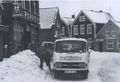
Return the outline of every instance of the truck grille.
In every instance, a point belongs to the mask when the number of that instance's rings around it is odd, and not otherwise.
[[[83,62],[58,62],[55,64],[56,68],[74,68],[72,69],[78,68],[76,69],[81,68],[82,69],[86,67],[86,64]]]

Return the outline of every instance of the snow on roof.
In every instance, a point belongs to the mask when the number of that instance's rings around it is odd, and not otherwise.
[[[77,41],[75,40],[79,41],[82,41],[87,42],[87,40],[82,38],[64,38],[62,39],[58,39],[54,42],[60,41],[64,41],[68,40]]]
[[[64,17],[60,18],[68,25],[72,24],[72,23],[74,20],[74,18]]]
[[[111,13],[101,11],[87,10],[82,10],[85,15],[86,13],[87,18],[88,16],[90,20],[91,19],[94,23],[107,23],[109,19],[115,19],[109,14]]]
[[[40,26],[41,24],[40,28],[43,29],[50,29],[53,24],[54,26],[55,22],[56,16],[59,9],[57,8],[59,7],[53,7],[49,8],[40,8]]]
[[[113,21],[116,25],[120,28],[120,21]]]

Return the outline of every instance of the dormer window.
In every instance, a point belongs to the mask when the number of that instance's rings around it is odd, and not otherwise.
[[[86,19],[86,17],[84,16],[80,16],[79,19],[80,22],[84,22]]]

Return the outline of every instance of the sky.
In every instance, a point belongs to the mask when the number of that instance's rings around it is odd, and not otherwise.
[[[71,15],[73,15],[77,16],[80,11],[80,10],[85,9],[91,10],[95,10],[99,11],[100,10],[111,13],[112,16],[118,21],[120,21],[120,8],[119,10],[120,6],[120,0],[40,0],[40,8],[55,7],[59,7],[61,17],[71,17]]]

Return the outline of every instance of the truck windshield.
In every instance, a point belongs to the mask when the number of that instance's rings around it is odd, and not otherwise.
[[[82,41],[60,41],[56,42],[56,44],[55,51],[57,52],[61,52],[59,53],[64,52],[85,52],[86,50],[86,42]]]

